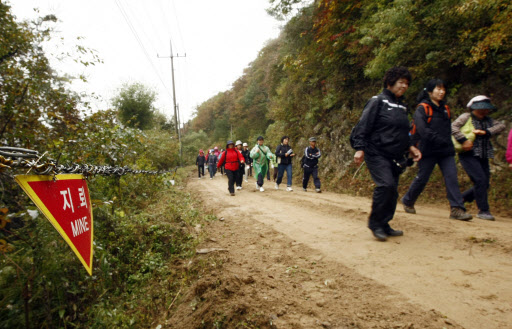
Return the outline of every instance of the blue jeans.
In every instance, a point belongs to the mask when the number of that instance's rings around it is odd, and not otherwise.
[[[213,178],[215,174],[216,170],[216,165],[212,164],[210,164],[209,166],[208,164],[209,170],[210,178]]]
[[[289,164],[279,164],[278,167],[278,175],[276,183],[279,185],[282,181],[284,175],[284,171],[286,171],[287,175],[287,186],[290,187],[292,186],[292,165],[291,163]]]
[[[423,190],[428,182],[432,172],[436,164],[438,165],[443,175],[448,200],[451,207],[455,207],[465,209],[462,195],[460,191],[457,176],[457,171],[454,156],[445,156],[441,157],[435,156],[428,156],[420,160],[418,164],[419,170],[417,175],[403,198],[403,204],[412,207]]]

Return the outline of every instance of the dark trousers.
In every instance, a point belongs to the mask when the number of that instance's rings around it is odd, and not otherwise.
[[[398,196],[398,190],[399,174],[395,167],[396,165],[393,161],[382,156],[370,155],[365,155],[365,161],[374,182],[376,186],[373,193],[372,208],[370,213],[368,226],[372,231],[378,228],[388,230],[390,227],[388,223],[393,218],[396,208]]]
[[[278,167],[278,174],[276,183],[279,185],[280,184],[281,184],[284,174],[285,170],[287,174],[287,186],[290,187],[292,186],[292,165],[291,163],[289,164],[279,164]]]
[[[213,178],[215,174],[216,168],[216,166],[214,165],[208,165],[209,170],[210,178]]]
[[[462,193],[464,202],[472,202],[475,200],[480,211],[489,211],[488,194],[488,190],[490,183],[490,177],[489,162],[488,158],[482,158],[476,157],[469,151],[468,154],[460,153],[459,156],[459,160],[471,180],[475,185]]]
[[[236,179],[236,186],[242,187],[242,183],[244,172],[244,168],[245,164],[240,164],[240,166],[238,170],[238,173]]]
[[[315,188],[320,189],[321,187],[321,183],[319,178],[318,177],[318,167],[311,168],[305,166],[304,168],[303,183],[303,188],[306,189],[311,175],[313,176],[314,184]]]
[[[438,164],[444,179],[447,196],[451,207],[456,207],[464,209],[463,197],[460,191],[457,176],[457,171],[454,156],[436,157],[438,156],[429,156],[421,159],[418,164],[419,170],[417,175],[403,198],[403,203],[408,206],[412,207],[423,190],[428,182],[435,165]]]
[[[204,165],[198,165],[198,174],[199,178],[202,176],[204,176]]]
[[[228,189],[230,193],[234,193],[235,192],[235,188],[234,188],[236,180],[237,180],[239,175],[239,171],[238,170],[232,171],[233,170],[224,169],[227,177],[228,179]]]
[[[221,173],[221,175],[224,175],[225,171],[225,167],[223,166],[220,167]]]
[[[257,185],[260,187],[262,187],[264,183],[264,175],[260,172],[257,177]]]

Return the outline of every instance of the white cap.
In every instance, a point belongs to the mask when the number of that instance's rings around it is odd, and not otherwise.
[[[480,96],[473,97],[469,102],[467,105],[467,108],[472,108],[470,107],[474,104],[473,103],[482,101],[486,100],[490,100],[490,98],[486,96],[482,95],[478,95]]]
[[[242,142],[239,140],[237,140],[235,145],[237,146],[238,145],[242,145]]]
[[[249,145],[247,143],[243,143],[243,147],[245,147]]]

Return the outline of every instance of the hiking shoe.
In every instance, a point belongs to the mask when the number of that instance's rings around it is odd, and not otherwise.
[[[230,193],[231,196],[235,196],[235,193]]]
[[[481,211],[477,214],[477,218],[493,221],[495,221],[495,219],[493,215],[488,211]]]
[[[455,208],[451,208],[450,217],[450,219],[454,219],[458,220],[467,221],[472,219],[472,215],[468,213],[464,210],[460,208],[454,207]]]
[[[302,189],[304,190],[302,191],[307,192],[307,189],[305,188]]]
[[[315,189],[316,193],[321,193],[321,189],[319,188],[317,188]]]
[[[279,186],[276,182],[275,187],[275,189],[278,190],[279,188]]]
[[[260,192],[264,192],[264,188],[262,187],[260,187],[259,190]]]
[[[289,191],[293,191],[292,187],[288,187],[287,186],[286,191],[291,192]]]
[[[380,241],[386,241],[387,239],[387,235],[382,228],[378,228],[374,230],[371,231],[376,239]]]
[[[406,213],[415,214],[416,214],[416,210],[415,210],[414,206],[409,206],[404,203],[404,198],[401,198],[400,200],[403,205],[404,210]]]
[[[236,188],[237,190],[241,190],[243,188],[241,186],[237,186]]]
[[[403,231],[399,230],[395,230],[391,228],[387,229],[385,229],[384,232],[385,232],[387,236],[392,237],[403,236]]]

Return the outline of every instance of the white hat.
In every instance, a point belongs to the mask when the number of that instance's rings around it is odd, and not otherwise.
[[[235,146],[242,145],[242,142],[239,140],[237,140]]]
[[[247,143],[243,143],[243,147],[245,147],[249,145]]]

